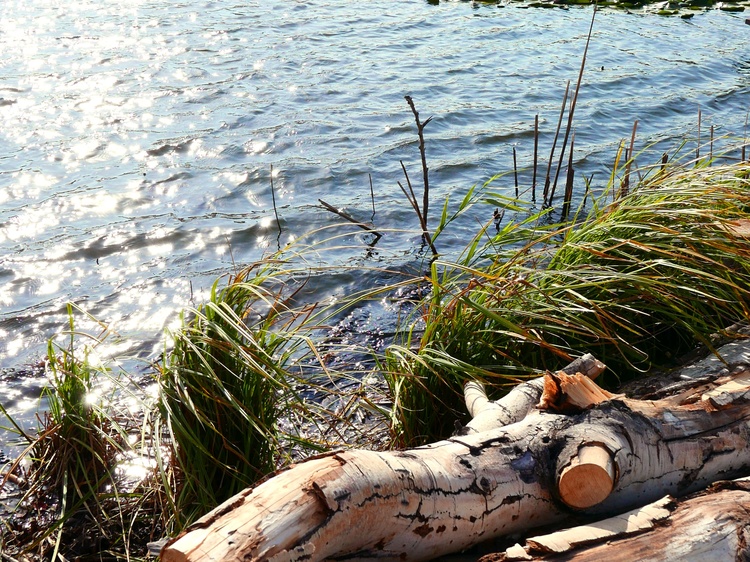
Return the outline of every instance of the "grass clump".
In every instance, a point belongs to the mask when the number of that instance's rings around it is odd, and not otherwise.
[[[175,496],[176,512],[183,519],[178,526],[190,521],[207,506],[216,505],[274,470],[279,449],[276,426],[288,384],[284,369],[285,357],[282,348],[286,340],[268,329],[279,320],[280,311],[274,307],[274,299],[258,282],[262,277],[249,282],[241,276],[221,290],[214,284],[209,301],[195,310],[190,318],[184,317],[182,328],[173,335],[174,346],[167,356],[160,374],[161,408],[175,446],[176,464],[181,472],[181,485]],[[252,325],[248,321],[253,304],[261,303],[265,310]]]
[[[46,371],[51,384],[42,393],[49,409],[41,416],[37,434],[31,437],[16,425],[17,432],[27,441],[27,447],[5,476],[16,475],[16,481],[25,492],[18,506],[22,513],[36,513],[31,522],[22,516],[8,521],[7,552],[20,552],[52,560],[65,556],[79,559],[113,559],[130,554],[132,541],[144,543],[163,530],[157,495],[146,477],[138,479],[118,469],[126,459],[141,455],[147,447],[145,441],[147,418],[139,419],[114,405],[113,394],[129,392],[126,385],[116,381],[109,368],[91,359],[94,348],[108,335],[106,329],[96,336],[75,329],[73,305],[68,305],[69,328],[67,345],[61,345],[52,340],[48,344]],[[145,440],[132,439],[139,432]],[[22,460],[29,461],[24,467],[19,466]]]
[[[409,367],[391,376],[393,388],[398,390],[396,406],[404,444],[415,445],[448,436],[453,429],[445,421],[445,410],[456,413],[463,409],[461,391],[465,379],[476,378],[498,385],[517,380],[519,376],[559,367],[577,355],[590,351],[608,364],[613,375],[623,380],[659,364],[667,364],[699,344],[709,344],[709,336],[748,316],[750,297],[750,239],[748,235],[750,192],[746,165],[664,170],[653,179],[645,179],[633,192],[606,205],[599,200],[587,215],[569,224],[545,225],[542,213],[508,225],[490,240],[483,231],[458,263],[434,262],[431,294],[419,307],[425,327],[419,346],[397,345],[388,352]]]
[[[214,285],[209,300],[184,318],[182,328],[172,335],[173,346],[166,356],[159,375],[161,408],[174,448],[176,468],[180,471],[179,489],[173,491],[178,528],[257,481],[288,461],[291,447],[302,447],[304,451],[319,450],[321,446],[303,437],[292,427],[282,430],[279,419],[301,411],[308,422],[314,417],[315,405],[305,405],[295,390],[301,383],[292,373],[309,355],[302,346],[307,340],[298,329],[308,324],[310,309],[292,309],[286,301],[292,295],[284,295],[285,285],[280,279],[286,271],[275,260],[246,269],[234,276],[226,286],[220,289],[218,280]]]

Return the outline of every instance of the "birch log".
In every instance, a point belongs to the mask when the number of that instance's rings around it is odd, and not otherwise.
[[[743,380],[744,371],[691,395],[655,401],[630,400],[604,392],[586,377],[561,373],[545,375],[543,409],[532,410],[522,421],[400,452],[347,451],[333,453],[299,464],[254,488],[244,491],[202,518],[161,552],[164,562],[238,560],[263,562],[345,560],[426,560],[460,550],[488,539],[566,520],[573,509],[588,514],[614,514],[653,502],[667,494],[680,495],[699,490],[715,480],[744,476],[750,466],[750,406]],[[594,474],[598,483],[595,493],[578,492],[589,485]]]

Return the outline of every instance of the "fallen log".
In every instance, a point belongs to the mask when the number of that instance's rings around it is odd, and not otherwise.
[[[668,496],[652,504],[615,517],[545,535],[526,538],[524,546],[517,544],[500,553],[483,555],[478,562],[554,561],[583,562],[627,562],[648,560],[649,562],[746,560],[750,559],[750,530],[747,525],[750,512],[750,479],[717,482],[706,490],[684,499],[678,500]]]
[[[703,386],[698,393],[652,401],[631,400],[605,392],[587,377],[560,372],[544,376],[540,408],[526,412],[524,418],[506,425],[487,423],[486,428],[430,445],[400,452],[339,451],[303,462],[232,498],[202,518],[161,551],[162,561],[250,560],[260,562],[346,560],[428,560],[493,538],[565,521],[573,513],[610,515],[650,503],[668,494],[677,496],[696,491],[719,479],[734,478],[750,472],[750,411],[748,369]]]

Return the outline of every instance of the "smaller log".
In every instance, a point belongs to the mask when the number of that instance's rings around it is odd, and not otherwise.
[[[631,562],[635,560],[647,560],[654,562],[721,560],[746,560],[750,558],[750,532],[747,521],[750,504],[750,480],[744,479],[717,482],[708,489],[685,498],[677,499],[667,496],[653,503],[617,516],[544,535],[527,538],[524,545],[516,544],[503,552],[488,554],[480,558],[480,562],[495,562],[565,560],[572,562]]]
[[[465,385],[464,392],[465,402],[472,419],[462,430],[462,434],[466,435],[474,433],[479,433],[522,421],[530,412],[536,408],[543,391],[545,376],[540,376],[520,384],[511,390],[507,395],[496,401],[490,401],[487,396],[483,385],[477,381],[470,381]],[[570,375],[579,373],[591,380],[595,379],[606,369],[605,365],[591,354],[584,354],[558,372]]]
[[[494,408],[498,408],[497,404],[490,402],[488,398],[483,384],[478,381],[473,380],[466,383],[464,387],[464,394],[465,402],[469,415],[473,418],[485,411]]]
[[[504,562],[545,559],[547,555],[557,555],[570,552],[593,542],[600,543],[607,540],[620,539],[653,529],[659,522],[669,518],[676,505],[675,501],[670,495],[652,503],[616,516],[588,524],[561,530],[549,534],[530,537],[525,542],[526,546],[522,546],[518,543],[501,553],[487,555],[480,560],[483,562]]]

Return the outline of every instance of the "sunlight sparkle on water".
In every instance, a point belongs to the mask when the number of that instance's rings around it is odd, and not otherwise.
[[[156,462],[154,459],[132,453],[128,453],[126,459],[117,464],[117,471],[127,478],[133,480],[139,481],[147,477],[156,466]]]
[[[244,145],[246,152],[257,154],[263,152],[269,147],[269,142],[252,140],[248,142]],[[277,170],[274,170],[273,178],[278,174]]]
[[[54,211],[50,209],[32,210],[26,212],[11,218],[6,227],[0,229],[0,243],[9,240],[17,241],[25,239],[33,239],[44,233],[48,229],[59,224],[59,220]]]
[[[165,244],[149,245],[147,249],[149,254],[154,256],[170,254],[174,249],[174,245],[170,243],[163,243]],[[164,263],[159,265],[160,268],[164,267]]]

